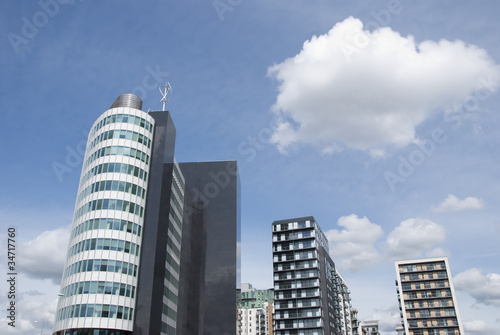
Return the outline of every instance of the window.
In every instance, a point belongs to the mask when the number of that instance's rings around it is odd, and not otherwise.
[[[420,317],[429,317],[431,316],[430,311],[431,310],[425,309],[424,309],[420,311]]]

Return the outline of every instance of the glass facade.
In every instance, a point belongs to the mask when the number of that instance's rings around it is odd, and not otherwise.
[[[396,270],[398,277],[396,284],[398,288],[398,297],[400,304],[402,323],[406,335],[445,335],[452,334],[457,335],[464,334],[462,329],[447,259],[448,258],[437,258],[396,262]]]
[[[237,327],[237,290],[240,286],[238,265],[240,224],[239,181],[236,161],[221,161],[219,162],[199,162],[179,164],[186,181],[186,199],[184,209],[183,234],[180,290],[184,299],[179,301],[178,334],[235,334]]]
[[[104,334],[113,329],[116,334],[128,334],[132,332],[136,302],[139,260],[142,242],[141,236],[144,224],[144,211],[148,186],[149,157],[151,156],[151,142],[153,137],[154,119],[146,113],[137,109],[119,105],[108,110],[100,116],[92,127],[89,135],[79,187],[65,269],[63,274],[60,299],[58,304],[54,329],[55,334]]]
[[[54,335],[70,334],[75,335],[216,334],[235,333],[237,325],[237,304],[236,289],[239,285],[239,182],[236,161],[189,163],[177,163],[174,156],[176,130],[168,111],[146,113],[140,110],[143,102],[135,95],[125,94],[116,99],[111,108],[97,119],[90,131],[81,175],[54,329]]]

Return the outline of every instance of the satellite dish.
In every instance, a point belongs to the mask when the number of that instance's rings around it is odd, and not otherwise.
[[[167,82],[164,86],[160,86],[159,89],[160,93],[162,94],[162,98],[161,101],[163,104],[163,109],[161,110],[165,111],[165,103],[169,101],[172,94],[172,88],[169,82]]]

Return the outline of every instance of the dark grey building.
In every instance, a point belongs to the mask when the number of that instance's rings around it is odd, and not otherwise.
[[[239,187],[236,161],[191,163],[178,164],[174,157],[176,128],[168,111],[146,113],[142,111],[142,101],[131,93],[119,97],[91,128],[85,155],[70,241],[53,334],[91,335],[170,334],[235,334],[237,325],[237,299],[235,292],[239,284],[238,270],[239,224]]]
[[[272,223],[275,315],[274,319],[275,325],[274,334],[279,335],[352,335],[351,317],[350,294],[346,283],[336,268],[334,263],[329,254],[328,241],[313,216],[276,221]]]
[[[181,261],[181,278],[188,278],[181,285],[181,294],[187,298],[179,302],[178,334],[183,335],[199,334],[212,335],[234,334],[236,330],[236,292],[238,286],[240,236],[239,211],[239,183],[236,160],[215,162],[181,163],[180,168],[186,180],[186,191],[183,230],[183,245]],[[233,294],[226,294],[231,289]]]

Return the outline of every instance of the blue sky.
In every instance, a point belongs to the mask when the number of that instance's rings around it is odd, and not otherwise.
[[[2,1],[0,13],[1,116],[0,131],[3,158],[1,167],[0,222],[4,235],[8,226],[17,226],[20,300],[19,328],[12,330],[0,315],[2,333],[27,334],[43,326],[51,326],[80,173],[81,148],[91,124],[121,93],[137,93],[144,101],[144,110],[162,109],[157,86],[169,81],[174,91],[168,106],[177,129],[176,156],[178,162],[237,159],[240,167],[242,212],[242,280],[260,288],[272,287],[271,224],[274,220],[313,215],[330,239],[332,257],[351,288],[353,306],[359,310],[361,319],[379,319],[383,333],[391,333],[399,320],[393,261],[401,259],[448,255],[464,326],[469,334],[500,334],[500,275],[499,162],[500,50],[498,39],[500,5],[493,1],[476,3],[465,1],[260,1],[104,1]],[[2,284],[0,304],[8,303]],[[6,255],[4,238],[0,255]]]

